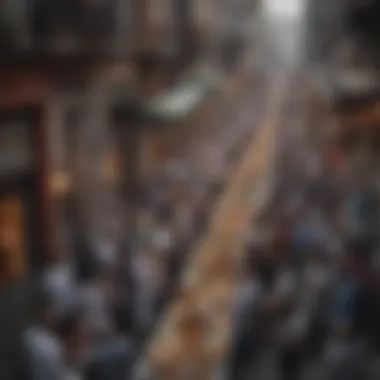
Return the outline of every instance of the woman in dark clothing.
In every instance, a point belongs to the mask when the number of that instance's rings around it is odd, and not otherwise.
[[[238,292],[234,312],[235,323],[234,342],[230,359],[229,376],[229,380],[238,380],[243,379],[246,374],[252,367],[262,348],[262,340],[263,336],[261,329],[261,307],[260,307],[262,291],[262,285],[254,264],[254,260],[250,258],[249,269],[245,279],[242,283]]]
[[[113,316],[114,323],[117,331],[118,332],[124,335],[129,335],[132,329],[132,293],[133,295],[132,287],[133,285],[129,275],[125,273],[117,273],[115,277],[115,290],[114,299],[112,300]]]
[[[282,380],[298,380],[300,372],[302,363],[302,345],[294,345],[282,350],[280,358],[280,372],[282,375]]]

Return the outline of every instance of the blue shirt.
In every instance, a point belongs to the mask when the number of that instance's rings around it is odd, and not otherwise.
[[[359,286],[354,281],[346,280],[340,283],[336,288],[333,293],[332,297],[331,320],[332,325],[335,325],[343,323],[349,323],[353,320],[356,304],[357,298],[359,294]]]
[[[317,223],[309,222],[304,223],[300,223],[296,225],[291,235],[291,244],[293,251],[295,255],[294,259],[298,262],[306,259],[305,255],[307,255],[308,251],[314,247],[322,244],[326,241],[327,237],[327,232],[324,227],[324,226]]]

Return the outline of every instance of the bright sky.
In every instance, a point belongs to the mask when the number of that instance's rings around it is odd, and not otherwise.
[[[268,13],[274,16],[279,16],[292,18],[296,18],[301,15],[302,15],[306,1],[304,0],[264,0],[265,7]]]
[[[302,53],[303,28],[305,11],[308,0],[262,0],[264,10],[266,17],[266,28],[276,49],[287,62],[292,65],[296,63]],[[322,2],[326,0],[318,0]]]

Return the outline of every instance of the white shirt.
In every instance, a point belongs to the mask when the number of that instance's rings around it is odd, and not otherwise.
[[[278,337],[281,343],[289,342],[300,337],[306,330],[309,314],[309,305],[302,302],[299,302],[289,315],[284,318],[279,320],[278,331]],[[295,274],[290,270],[284,270],[279,276],[275,285],[273,294],[275,298],[281,299],[296,296],[298,283]]]
[[[284,321],[280,334],[282,334],[281,339],[286,340],[290,340],[296,338],[301,338],[302,336],[307,330],[311,315],[318,305],[320,295],[329,288],[333,280],[333,273],[324,265],[317,263],[310,263],[304,272],[300,282],[293,280],[293,292],[296,292],[296,304],[293,311],[291,313]]]
[[[84,306],[84,317],[87,324],[91,331],[96,334],[101,334],[109,331],[112,326],[111,318],[108,312],[108,302],[106,290],[100,286],[96,284],[88,284],[82,288],[80,293],[82,302]]]
[[[168,228],[164,227],[158,229],[154,232],[152,237],[153,245],[159,252],[165,253],[169,251],[172,248],[173,244],[173,237],[172,233]]]
[[[80,380],[84,379],[82,377],[77,371],[73,370],[69,370],[67,374],[64,378],[64,380]]]
[[[64,364],[63,355],[63,350],[59,339],[49,331],[41,327],[32,327],[26,331],[24,338],[24,342],[30,358],[30,366],[31,378],[34,380],[59,380],[63,379],[67,371],[67,370]]]
[[[69,264],[50,266],[45,272],[43,276],[43,286],[46,292],[51,295],[55,303],[56,310],[60,314],[64,314],[68,312],[77,305],[78,299],[77,288],[72,270]]]
[[[152,264],[145,256],[135,256],[132,262],[132,271],[135,283],[136,296],[134,298],[136,303],[134,307],[136,314],[136,319],[144,326],[150,326],[153,320],[153,305],[154,297],[156,292],[155,281],[156,274],[154,272],[154,268],[152,268]]]
[[[117,250],[115,245],[113,242],[106,240],[102,240],[98,242],[97,246],[97,250],[96,250],[99,261],[104,264],[114,266],[117,262]]]

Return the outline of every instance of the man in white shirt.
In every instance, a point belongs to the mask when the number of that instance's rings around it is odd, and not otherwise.
[[[64,356],[64,352],[62,344],[55,331],[56,319],[55,307],[49,298],[45,296],[41,310],[40,318],[37,324],[27,329],[23,337],[23,342],[26,355],[28,359],[29,369],[29,373],[31,380],[64,380],[67,373],[67,369],[65,365]]]
[[[78,306],[78,299],[77,286],[71,264],[68,260],[63,259],[59,259],[47,267],[43,275],[42,281],[43,283],[43,288],[46,294],[50,296],[54,304],[55,309],[59,316],[63,316],[68,314]]]
[[[154,248],[160,253],[165,257],[172,247],[174,242],[173,243],[174,238],[173,233],[170,227],[170,225],[164,225],[157,228],[156,228],[152,235],[152,243]]]

